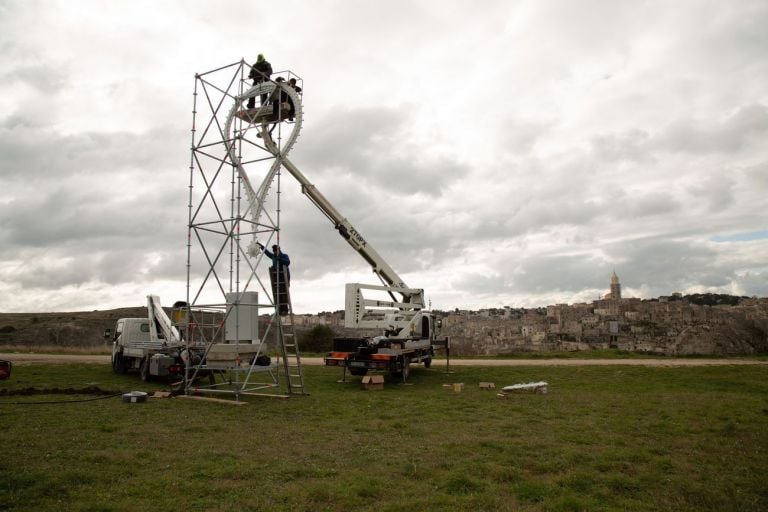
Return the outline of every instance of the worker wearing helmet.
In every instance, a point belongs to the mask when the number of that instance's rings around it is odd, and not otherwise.
[[[257,57],[257,61],[251,68],[249,74],[249,78],[253,79],[253,84],[254,86],[267,80],[269,80],[273,71],[270,63],[265,58],[263,54],[259,54]],[[249,109],[255,107],[255,97],[249,97],[247,105]],[[266,95],[261,95],[261,99],[262,105],[266,100]]]

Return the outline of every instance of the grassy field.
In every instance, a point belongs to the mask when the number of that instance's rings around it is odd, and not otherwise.
[[[10,402],[61,401],[84,397],[60,395],[0,396],[0,432],[3,448],[0,469],[0,510],[461,510],[768,510],[768,366],[668,368],[578,366],[574,367],[456,368],[453,374],[414,368],[409,386],[388,382],[384,391],[361,391],[358,377],[341,385],[339,371],[320,367],[304,368],[311,395],[287,400],[251,398],[245,407],[171,399],[152,399],[144,404],[125,404],[118,397],[83,403],[15,405]],[[106,365],[14,367],[12,380],[0,382],[1,389],[83,387],[91,385],[120,391],[162,389],[162,385],[141,383],[136,376],[115,376]],[[549,381],[548,395],[512,395],[505,401],[477,387],[478,381],[494,381],[498,386],[540,380]],[[441,383],[464,382],[467,388],[460,394],[442,390]]]

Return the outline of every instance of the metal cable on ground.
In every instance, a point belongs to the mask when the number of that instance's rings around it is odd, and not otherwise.
[[[91,398],[74,400],[54,401],[45,401],[23,402],[7,402],[0,400],[0,405],[32,405],[55,404],[62,404],[81,403],[112,398],[123,395],[122,391],[113,394]]]

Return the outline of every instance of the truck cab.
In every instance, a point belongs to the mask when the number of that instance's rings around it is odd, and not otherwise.
[[[125,318],[118,320],[115,330],[113,341],[120,345],[129,344],[133,342],[150,342],[150,328],[148,319],[144,318]]]

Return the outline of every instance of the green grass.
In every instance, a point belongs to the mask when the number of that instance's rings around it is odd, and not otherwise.
[[[0,353],[60,354],[95,355],[111,355],[112,348],[111,344],[105,344],[85,346],[67,346],[51,344],[46,345],[0,344]]]
[[[562,367],[458,368],[448,376],[437,365],[430,370],[414,368],[409,386],[388,381],[384,391],[361,391],[357,377],[342,385],[338,369],[305,367],[306,382],[311,395],[288,400],[252,399],[243,407],[170,399],[128,405],[115,398],[84,403],[48,405],[9,405],[15,401],[70,400],[70,395],[0,396],[0,437],[3,448],[0,470],[0,509],[17,510],[406,510],[689,510],[768,510],[768,366],[675,368],[613,367]],[[136,376],[114,376],[107,366],[96,365],[14,366],[12,380],[0,382],[4,389],[97,386],[126,391],[160,389],[162,385],[141,383]],[[479,381],[494,381],[498,386],[537,380],[549,381],[548,395],[512,395],[506,401],[476,387]],[[442,390],[441,383],[464,382],[467,388],[460,394]]]
[[[665,359],[665,355],[633,352],[615,349],[595,349],[595,350],[561,351],[518,352],[489,357],[492,359],[661,359]],[[768,359],[768,355],[764,354],[755,354],[749,355],[741,354],[737,355],[723,354],[690,354],[690,355],[668,356],[671,358],[694,359],[721,359],[725,358],[732,359],[764,360]],[[490,356],[461,356],[460,359],[486,359]]]

